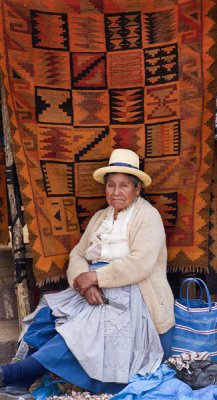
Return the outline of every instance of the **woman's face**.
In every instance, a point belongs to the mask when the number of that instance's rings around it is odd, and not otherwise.
[[[140,182],[136,188],[134,184],[128,175],[120,173],[116,173],[114,174],[110,174],[107,179],[106,186],[106,198],[108,205],[112,206],[116,211],[121,211],[128,207],[139,195],[141,188]]]

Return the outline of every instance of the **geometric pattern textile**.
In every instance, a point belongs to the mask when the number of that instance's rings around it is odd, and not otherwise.
[[[217,32],[215,28],[217,9],[216,0],[64,0],[43,2],[36,0],[0,0],[1,7],[0,16],[0,60],[9,109],[14,153],[33,255],[34,273],[38,284],[58,279],[64,276],[68,261],[68,254],[78,241],[90,218],[97,210],[105,205],[104,190],[103,186],[93,181],[92,174],[94,170],[107,164],[111,151],[116,148],[128,148],[138,153],[142,168],[153,177],[153,183],[147,190],[152,202],[160,211],[166,229],[168,249],[168,271],[205,272],[208,266],[209,211],[216,81],[217,70],[216,61]]]

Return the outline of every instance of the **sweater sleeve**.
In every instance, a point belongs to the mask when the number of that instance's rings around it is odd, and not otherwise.
[[[147,215],[140,217],[135,230],[136,232],[133,238],[129,255],[111,262],[106,266],[97,270],[98,285],[102,288],[106,288],[119,287],[140,282],[148,277],[152,272],[156,265],[159,256],[163,247],[165,256],[166,253],[165,233],[161,217],[158,211],[152,206],[145,214]]]
[[[79,242],[72,250],[69,255],[69,262],[68,267],[66,273],[69,285],[73,288],[73,283],[75,278],[80,274],[84,272],[88,272],[89,270],[88,262],[86,259],[86,249],[88,245],[90,235],[91,235],[93,227],[99,215],[101,214],[102,210],[100,210],[92,217],[85,230]]]

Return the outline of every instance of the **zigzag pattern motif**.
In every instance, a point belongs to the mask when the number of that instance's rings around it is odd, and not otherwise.
[[[153,182],[150,188],[147,188],[148,191],[158,190],[161,188],[166,191],[171,191],[177,188],[178,190],[179,180],[179,165],[178,161],[176,157],[172,157],[167,159],[161,159],[147,160],[145,163],[146,170],[151,170],[151,174]]]
[[[110,90],[110,116],[112,124],[140,124],[144,122],[144,90],[142,87],[137,89]]]
[[[108,101],[107,92],[98,90],[99,91],[81,91],[81,90],[73,93],[74,99],[74,120],[75,126],[97,126],[108,125],[109,121],[108,120],[108,112],[107,105]]]
[[[178,197],[177,192],[173,192],[169,193],[164,193],[156,194],[152,193],[148,195],[152,204],[158,208],[162,217],[164,224],[165,228],[170,228],[175,227],[178,215]]]
[[[169,10],[149,13],[145,13],[143,16],[143,22],[145,34],[144,33],[145,40],[145,44],[152,44],[172,41],[176,37],[175,34],[176,34],[175,13],[174,8]]]
[[[189,5],[184,3],[180,4],[179,11],[179,22],[180,26],[179,31],[184,34],[181,38],[184,44],[197,53],[200,49],[200,44],[201,26],[200,15],[201,11],[200,9],[199,2],[195,2]],[[190,35],[186,35],[186,31],[190,31],[194,32],[194,34],[189,36]]]
[[[136,12],[134,13],[109,14],[105,14],[106,38],[108,51],[126,50],[140,48],[142,47],[141,32],[141,17],[140,13]]]
[[[155,124],[147,124],[145,128],[146,130],[146,157],[150,158],[157,157],[162,157],[174,155],[179,155],[181,142],[180,122],[181,121],[177,120],[167,122]]]
[[[53,51],[46,52],[41,49],[37,51],[37,55],[38,63],[36,63],[34,68],[35,70],[36,79],[40,84],[42,86],[47,86],[65,88],[70,88],[71,84],[70,79],[70,71],[69,54],[65,52]]]
[[[113,134],[113,139],[115,143],[114,149],[115,148],[122,148],[131,149],[137,153],[139,154],[140,150],[139,141],[142,135],[142,128],[132,127],[114,127],[112,128]]]
[[[95,197],[84,199],[86,198],[81,198],[77,197],[76,200],[76,214],[77,212],[81,232],[83,233],[91,216],[97,211],[100,209],[105,208],[106,204],[105,197],[103,196],[104,197],[100,197],[94,198]]]
[[[47,127],[40,126],[38,135],[39,139],[39,148],[42,159],[51,159],[66,160],[71,161],[72,157],[72,142],[71,138],[72,134],[72,128],[64,126],[60,128],[55,127],[51,127],[45,128]]]
[[[95,139],[90,143],[89,143],[76,154],[75,155],[75,161],[77,162],[82,159],[83,156],[85,155],[92,149],[101,141],[109,134],[109,130],[108,127],[103,127],[101,133],[97,135]]]
[[[171,84],[169,85],[164,85],[156,87],[148,87],[147,90],[146,101],[147,109],[146,118],[147,122],[156,119],[162,119],[162,118],[166,119],[174,117],[174,118],[179,116],[178,107],[178,89],[176,84]]]
[[[104,20],[100,14],[96,14],[92,15],[91,13],[80,14],[78,13],[73,21],[69,20],[70,42],[72,52],[102,52],[106,51],[105,38],[102,32],[104,29]]]
[[[90,60],[87,66],[84,66],[84,70],[83,68],[82,72],[78,72],[77,75],[74,66],[74,60],[73,58],[72,68],[73,66],[72,85],[73,85],[76,87],[78,86],[76,85],[75,84],[77,83],[85,78],[89,78],[91,81],[91,77],[89,75],[94,73],[93,70],[103,62],[104,70],[104,77],[105,75],[105,65],[106,55],[104,54],[100,56],[98,55],[90,54],[92,55],[89,55]],[[94,61],[90,61],[94,58],[96,59]]]

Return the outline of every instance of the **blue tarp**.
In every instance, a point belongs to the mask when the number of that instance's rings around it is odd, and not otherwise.
[[[157,400],[161,399],[176,400],[217,400],[217,385],[208,386],[202,389],[197,390],[193,390],[186,384],[175,377],[175,371],[170,368],[166,365],[162,364],[156,372],[143,376],[136,375],[132,378],[127,386],[120,392],[111,399],[114,400],[139,400],[137,399],[146,400]]]

